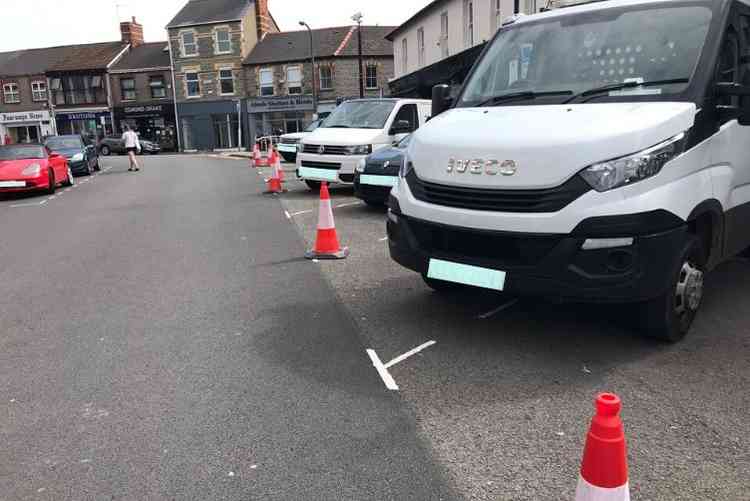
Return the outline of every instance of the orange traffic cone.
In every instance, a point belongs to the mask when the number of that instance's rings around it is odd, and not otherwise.
[[[280,156],[278,152],[274,147],[271,151],[271,155],[269,159],[269,165],[275,166],[278,170],[278,176],[281,182],[284,182],[284,173],[281,165],[281,161]]]
[[[349,249],[345,247],[341,248],[337,237],[329,193],[327,183],[323,182],[321,185],[320,194],[319,217],[316,239],[314,248],[305,253],[306,259],[342,259],[347,257],[349,253]]]
[[[255,143],[253,151],[253,163],[255,168],[260,167],[261,159],[261,154],[260,149],[258,143]]]
[[[627,464],[625,437],[621,420],[619,414],[621,407],[621,401],[618,396],[610,393],[603,393],[598,396],[595,403],[596,413],[592,420],[586,441],[575,501],[630,501]]]
[[[268,194],[275,193],[282,193],[285,191],[281,185],[281,181],[279,177],[279,170],[276,164],[273,164],[272,176],[268,181],[268,189],[264,193]]]

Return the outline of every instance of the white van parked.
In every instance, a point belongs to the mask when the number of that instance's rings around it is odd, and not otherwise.
[[[374,151],[392,145],[425,124],[431,112],[431,104],[429,100],[380,98],[382,99],[362,99],[347,101],[338,106],[315,131],[300,141],[297,157],[297,174],[313,189],[317,189],[321,181],[335,182],[347,184],[353,184],[355,169],[359,162]]]
[[[390,253],[397,262],[421,274],[428,285],[440,290],[459,284],[573,301],[632,303],[636,308],[623,307],[623,316],[636,316],[647,334],[674,342],[687,334],[702,301],[704,274],[750,245],[750,69],[749,52],[750,0],[681,1],[613,0],[569,7],[517,19],[502,27],[480,57],[454,101],[445,85],[433,89],[433,119],[412,137],[398,182],[389,199],[388,229]]]

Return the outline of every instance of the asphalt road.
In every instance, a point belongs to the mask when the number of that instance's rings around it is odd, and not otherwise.
[[[277,197],[260,195],[263,186],[244,161],[195,156],[147,157],[143,173],[127,173],[124,158],[103,159],[107,170],[51,197],[0,199],[0,499],[140,499],[431,499],[457,498],[416,422],[412,410],[398,395],[384,388],[366,353],[360,331],[317,265],[301,258],[305,247],[295,227],[284,216]]]
[[[497,309],[515,299],[492,293],[463,291],[446,297],[429,290],[418,276],[390,261],[385,238],[385,214],[357,202],[350,189],[338,187],[331,189],[339,239],[352,250],[348,260],[319,264],[354,320],[365,344],[386,359],[433,339],[436,344],[390,369],[403,401],[416,417],[418,435],[428,444],[459,495],[467,499],[529,501],[573,499],[585,435],[597,392],[613,391],[621,395],[629,455],[631,493],[634,500],[749,500],[750,458],[750,391],[750,261],[738,258],[723,265],[707,278],[707,297],[691,334],[680,344],[667,345],[642,338],[629,325],[630,310],[622,306],[558,305],[525,298],[501,311]],[[281,201],[302,235],[311,242],[315,234],[317,196],[293,179]]]

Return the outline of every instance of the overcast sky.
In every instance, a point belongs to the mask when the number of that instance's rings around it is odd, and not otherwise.
[[[163,28],[188,0],[0,0],[5,5],[0,20],[0,52],[30,48],[107,41],[119,39],[119,21],[135,15],[144,28],[146,41],[159,41],[167,39]],[[358,10],[364,14],[364,24],[399,25],[431,0],[269,0],[271,11],[283,31],[299,29],[298,20],[306,20],[312,28],[352,24],[350,18]]]

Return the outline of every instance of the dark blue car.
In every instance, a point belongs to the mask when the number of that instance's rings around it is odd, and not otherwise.
[[[355,169],[354,184],[355,195],[369,205],[382,206],[386,204],[391,189],[398,181],[399,172],[405,151],[411,139],[411,135],[404,138],[392,147],[379,150],[366,157],[363,162]]]
[[[46,139],[45,145],[48,149],[65,157],[73,175],[79,176],[84,175],[90,175],[92,172],[100,170],[99,157],[97,149],[93,142],[85,136],[77,135],[61,135],[59,136],[51,136]]]

